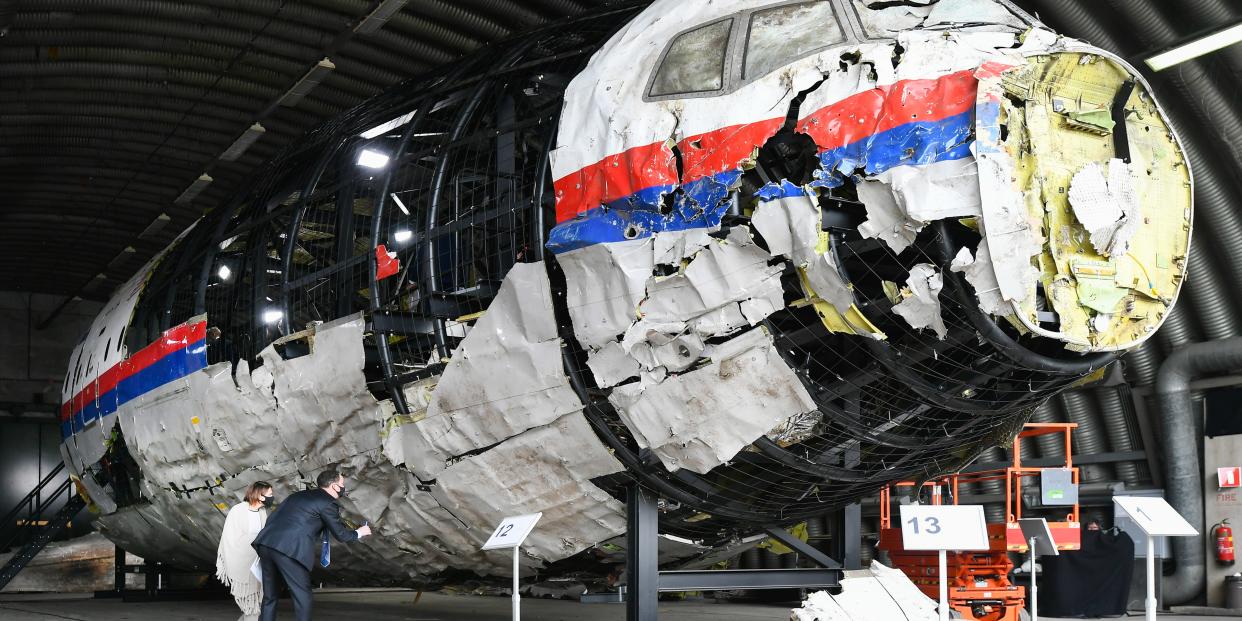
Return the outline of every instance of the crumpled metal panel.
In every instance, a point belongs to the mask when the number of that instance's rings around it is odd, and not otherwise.
[[[937,603],[926,596],[899,570],[887,567],[877,561],[873,561],[869,569],[846,571],[841,581],[841,593],[834,595],[826,591],[817,591],[810,594],[801,607],[791,612],[790,621],[934,621],[939,618],[937,611]]]
[[[405,463],[423,480],[435,479],[444,469],[446,460],[498,443],[531,428],[552,423],[565,414],[582,410],[582,405],[564,373],[549,280],[543,263],[517,264],[508,272],[495,299],[459,345],[432,393],[424,416],[402,429]]]
[[[893,307],[893,312],[900,316],[916,329],[930,328],[943,340],[948,330],[942,317],[939,296],[943,283],[942,276],[934,266],[922,262],[910,269],[906,288],[899,292],[903,299]]]
[[[588,246],[558,257],[558,261],[565,274],[567,285],[566,293],[568,310],[573,321],[575,338],[586,347],[600,348],[626,330],[636,320],[636,307],[645,295],[645,286],[654,268],[653,241],[649,238],[638,240]]]
[[[99,517],[100,530],[126,547],[183,565],[207,566],[214,560],[216,540],[226,511],[251,481],[262,479],[274,484],[278,499],[305,488],[318,470],[334,464],[350,479],[350,494],[341,500],[343,516],[358,523],[365,519],[374,526],[375,536],[334,551],[332,571],[337,581],[355,584],[429,584],[446,568],[503,575],[510,561],[502,554],[489,556],[477,550],[502,516],[542,510],[546,527],[529,539],[526,563],[530,568],[559,559],[624,532],[624,513],[621,505],[589,480],[624,469],[591,432],[572,393],[575,408],[546,424],[508,438],[479,454],[460,459],[439,473],[435,484],[424,484],[411,472],[402,469],[384,443],[413,425],[397,419],[391,404],[378,402],[365,387],[362,318],[350,317],[293,336],[310,342],[310,354],[286,360],[271,346],[262,353],[263,365],[251,371],[243,360],[231,377],[228,362],[214,365],[166,385],[121,408],[120,421],[132,454],[143,470],[143,501]],[[547,336],[552,314],[539,307],[550,303],[542,263],[515,270],[508,294],[498,297],[487,313],[499,321],[475,324],[473,344],[503,334],[507,346],[515,350],[542,344],[517,338],[519,324],[529,320],[534,334]],[[434,401],[434,380],[407,388],[407,395],[421,395],[424,406]],[[559,343],[551,346],[559,370]],[[501,411],[479,414],[500,419]]]
[[[797,376],[780,357],[764,328],[756,328],[712,349],[710,364],[654,384],[632,383],[616,387],[609,397],[642,448],[650,448],[671,472],[682,467],[702,474],[730,459],[746,446],[781,423],[784,419],[814,410],[816,406]]]
[[[809,296],[816,296],[828,302],[842,315],[849,313],[854,304],[854,295],[837,269],[834,257],[826,251],[827,242],[823,233],[821,209],[809,195],[778,198],[761,202],[752,215],[752,224],[763,236],[772,255],[787,257],[797,265],[805,277]]]
[[[532,532],[523,545],[523,552],[540,559],[559,560],[625,531],[625,506],[592,483],[590,479],[623,471],[624,467],[604,447],[580,413],[562,416],[554,423],[524,432],[482,453],[464,458],[440,473],[432,495],[469,528],[468,535],[480,546],[490,535],[492,526],[508,515],[543,512],[539,528]],[[508,554],[501,552],[497,562]]]

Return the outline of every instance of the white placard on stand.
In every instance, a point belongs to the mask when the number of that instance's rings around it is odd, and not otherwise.
[[[1133,520],[1138,527],[1143,530],[1147,537],[1147,595],[1145,604],[1147,621],[1156,621],[1155,575],[1155,536],[1196,536],[1200,533],[1187,521],[1164,499],[1159,497],[1115,496],[1114,501],[1118,508]]]
[[[1038,591],[1037,586],[1036,563],[1038,556],[1058,556],[1059,552],[1045,518],[1020,518],[1018,523],[1024,537],[1028,543],[1028,549],[1030,556],[1030,572],[1031,586],[1029,594],[1031,621],[1038,621]]]
[[[513,549],[512,617],[516,621],[520,620],[519,565],[519,547],[529,535],[538,521],[542,517],[542,513],[505,517],[481,548],[483,550],[493,550],[509,548]]]
[[[972,551],[989,549],[988,538],[983,508],[979,505],[901,505],[900,512],[903,546],[907,550],[938,550],[939,572],[939,613],[941,621],[947,621],[949,617],[947,573],[947,551]]]

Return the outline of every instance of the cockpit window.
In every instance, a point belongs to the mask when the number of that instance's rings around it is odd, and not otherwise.
[[[998,26],[1024,30],[1029,26],[1027,22],[1000,2],[989,0],[852,0],[863,28],[869,38],[893,39],[900,31],[920,28],[929,29],[963,28],[981,26]]]
[[[825,0],[785,5],[757,11],[751,16],[747,41],[743,77],[749,79],[761,76],[809,53],[845,41],[845,35],[834,13],[832,3]]]
[[[655,75],[650,92],[651,97],[722,90],[724,83],[724,72],[727,47],[732,20],[728,19],[712,23],[677,36],[668,49]]]

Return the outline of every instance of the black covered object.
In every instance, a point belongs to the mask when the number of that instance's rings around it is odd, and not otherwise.
[[[1088,530],[1081,530],[1082,548],[1077,551],[1064,551],[1058,556],[1046,556],[1038,559],[1045,572],[1039,590],[1039,609],[1041,616],[1082,618],[1125,615],[1134,565],[1134,543],[1130,536],[1114,529],[1110,531]]]

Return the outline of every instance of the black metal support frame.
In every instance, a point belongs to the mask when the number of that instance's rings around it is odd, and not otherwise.
[[[170,587],[170,579],[173,574],[198,576],[203,574],[197,572],[184,572],[173,568],[161,562],[146,560],[140,564],[128,564],[126,551],[116,545],[114,559],[114,583],[111,590],[94,592],[95,599],[120,598],[123,602],[130,603],[158,601],[185,601],[223,599],[231,597],[229,589],[218,582],[212,581],[202,587],[181,589]],[[143,576],[143,586],[139,589],[131,589],[127,587],[127,578],[128,574],[138,574]]]
[[[843,569],[842,564],[777,526],[767,527],[765,532],[798,553],[819,564],[821,568],[788,569],[681,570],[661,571],[658,564],[658,502],[654,495],[637,484],[632,484],[627,491],[627,535],[626,593],[627,621],[656,621],[658,617],[658,593],[717,590],[744,590],[830,588],[838,585]],[[856,566],[861,512],[843,512],[847,526],[843,531],[847,538],[852,533],[855,540],[854,548]]]

